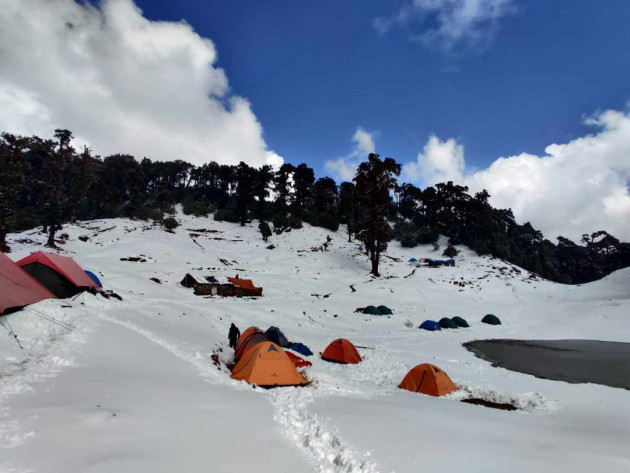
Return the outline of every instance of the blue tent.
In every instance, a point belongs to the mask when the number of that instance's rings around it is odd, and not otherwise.
[[[407,261],[411,263],[413,262],[417,262],[418,260],[416,258],[412,258]]]
[[[418,327],[421,329],[429,331],[437,331],[441,330],[439,323],[431,320],[426,320]]]
[[[288,348],[301,354],[305,356],[309,356],[313,355],[313,352],[305,345],[301,343],[292,343]]]
[[[101,282],[100,280],[93,272],[85,270],[85,273],[97,284],[99,288],[101,288],[103,287]]]

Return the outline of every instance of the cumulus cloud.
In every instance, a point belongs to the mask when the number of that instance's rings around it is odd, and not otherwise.
[[[354,178],[358,166],[362,161],[366,159],[369,154],[375,152],[375,144],[373,134],[366,131],[358,126],[352,139],[353,145],[353,149],[348,155],[332,160],[325,160],[325,168],[334,175],[333,176],[346,181],[350,181]]]
[[[418,154],[416,161],[404,164],[402,171],[402,175],[403,179],[414,181],[422,181],[428,185],[432,185],[439,182],[452,181],[461,181],[464,169],[464,147],[452,138],[445,141],[442,141],[433,134],[429,139],[422,152]]]
[[[524,154],[499,158],[486,169],[465,173],[464,148],[453,139],[443,142],[432,136],[415,163],[405,164],[406,178],[425,185],[449,179],[468,186],[473,193],[486,188],[491,195],[491,202],[495,207],[512,209],[519,223],[529,221],[551,239],[561,235],[577,240],[582,234],[604,229],[621,239],[630,241],[630,194],[628,186],[630,179],[630,114],[609,110],[586,119],[585,124],[597,127],[598,131],[563,144],[552,144],[546,147],[544,155]]]
[[[515,11],[513,0],[411,0],[406,3],[398,10],[389,16],[376,18],[374,22],[375,29],[382,34],[397,26],[407,28],[409,32],[409,38],[425,46],[451,51],[459,47],[473,47],[482,49],[488,45],[494,37],[498,28],[500,20]]]
[[[80,142],[86,142],[101,155],[119,152],[160,160],[183,159],[198,164],[212,160],[233,165],[241,160],[257,166],[267,163],[277,166],[283,161],[279,155],[267,149],[261,126],[246,99],[232,94],[224,71],[216,66],[217,53],[213,42],[200,36],[186,22],[157,22],[146,19],[132,0],[103,0],[98,7],[88,3],[80,4],[72,0],[4,0],[0,12],[0,46],[0,129],[14,133],[50,136],[55,128],[67,128],[74,132]]]

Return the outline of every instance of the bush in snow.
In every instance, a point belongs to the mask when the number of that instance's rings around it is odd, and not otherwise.
[[[446,257],[452,258],[456,257],[459,253],[459,249],[458,251],[454,246],[450,245],[444,250],[444,251],[442,255]]]
[[[165,229],[169,230],[173,230],[179,226],[179,222],[174,218],[173,217],[169,217],[165,219],[164,219],[162,223],[162,225]]]

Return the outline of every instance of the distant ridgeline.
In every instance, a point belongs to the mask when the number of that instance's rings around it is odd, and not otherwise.
[[[440,234],[449,237],[450,245],[464,244],[481,254],[496,256],[556,282],[575,284],[596,280],[616,270],[630,265],[630,243],[622,243],[604,231],[584,235],[579,245],[561,236],[555,245],[528,223],[517,224],[511,210],[495,209],[489,203],[489,193],[483,191],[472,196],[467,193],[468,188],[447,182],[422,190],[410,184],[398,184],[396,178],[400,173],[400,165],[390,158],[382,160],[373,153],[359,166],[354,182],[344,182],[339,186],[329,177],[315,178],[314,171],[305,164],[298,165],[284,164],[276,172],[269,166],[253,168],[242,162],[237,166],[221,165],[213,161],[198,167],[184,161],[154,162],[146,158],[138,162],[133,156],[116,154],[102,159],[93,155],[91,149],[76,150],[71,146],[72,134],[67,130],[56,130],[53,139],[2,134],[0,141],[0,250],[7,252],[6,233],[42,225],[49,234],[49,244],[53,246],[55,233],[65,222],[88,219],[122,217],[162,220],[165,213],[171,212],[174,204],[182,202],[184,213],[200,216],[214,213],[214,219],[244,224],[253,218],[272,222],[275,228],[301,228],[303,221],[335,232],[341,223],[347,225],[348,238],[360,240],[376,263],[373,273],[378,275],[378,258],[391,239],[397,239],[406,247],[436,242]],[[449,245],[445,252],[451,256],[457,251]]]

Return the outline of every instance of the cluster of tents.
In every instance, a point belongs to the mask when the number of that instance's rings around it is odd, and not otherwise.
[[[375,306],[371,305],[358,310],[365,314],[381,316],[384,315],[391,315],[393,314],[392,310],[388,307],[384,305]]]
[[[426,320],[418,327],[423,330],[432,331],[438,331],[444,329],[451,329],[466,328],[470,327],[467,321],[461,317],[457,316],[452,318],[445,317],[436,322],[432,320]],[[499,318],[493,314],[486,314],[481,320],[481,322],[491,325],[501,325],[501,322]]]
[[[455,259],[451,258],[445,260],[426,258],[411,258],[407,261],[412,265],[414,265],[418,267],[424,265],[431,267],[448,266],[455,266]]]
[[[310,382],[299,369],[313,364],[288,350],[295,350],[297,344],[291,344],[277,327],[271,327],[265,332],[256,327],[248,327],[237,340],[235,348],[235,357],[236,364],[232,370],[232,379],[245,381],[266,388],[285,386],[304,386]],[[398,388],[434,396],[442,396],[457,390],[456,386],[446,373],[436,366],[429,364],[421,364],[408,371]],[[347,339],[339,338],[331,342],[321,354],[322,359],[332,363],[347,364],[358,364],[363,360],[355,345]]]
[[[103,286],[95,274],[84,270],[71,258],[41,251],[38,251],[18,261],[14,262],[4,254],[0,252],[0,315],[20,309],[31,304],[50,298],[68,298],[86,290],[95,290]]]

